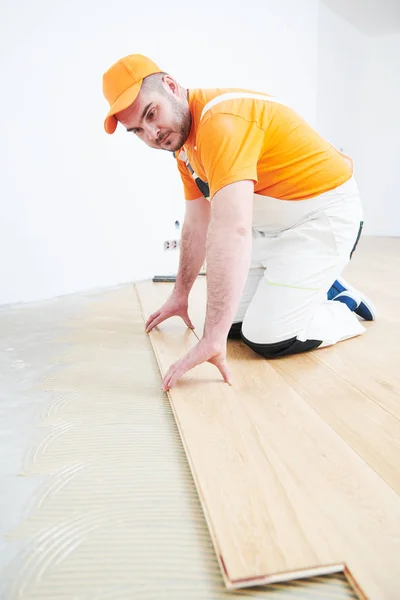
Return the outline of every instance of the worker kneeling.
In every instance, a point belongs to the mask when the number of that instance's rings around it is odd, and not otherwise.
[[[175,288],[167,302],[146,321],[147,332],[169,317],[179,314],[191,328],[188,312],[188,295],[202,265],[207,256],[207,309],[203,337],[184,357],[171,366],[163,381],[163,389],[168,390],[182,375],[195,366],[207,361],[216,365],[226,382],[231,382],[226,356],[227,337],[240,337],[251,349],[267,358],[275,358],[333,344],[365,332],[359,319],[374,320],[375,312],[371,302],[339,278],[357,244],[362,228],[362,208],[351,159],[335,149],[290,107],[277,98],[253,91],[233,89],[186,89],[148,58],[137,54],[122,58],[103,75],[103,92],[110,106],[104,125],[107,133],[114,133],[119,123],[149,146],[173,152],[183,185],[186,202],[185,222],[182,229],[180,262]]]

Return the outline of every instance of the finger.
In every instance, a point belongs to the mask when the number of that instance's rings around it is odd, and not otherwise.
[[[173,363],[169,368],[164,378],[164,381],[170,380],[169,379],[174,371],[176,363]]]
[[[147,329],[150,324],[156,317],[160,315],[160,311],[157,311],[149,316],[147,320],[145,325],[146,329]]]
[[[211,360],[210,362],[216,366],[220,372],[225,382],[229,384],[230,385],[232,385],[232,377],[229,369],[227,363],[226,359],[221,359],[223,360]]]
[[[206,357],[201,355],[198,351],[198,346],[196,346],[182,359],[174,365],[174,370],[171,374],[169,382],[169,387],[173,387],[181,377],[196,366],[202,363],[206,360]]]
[[[175,370],[171,375],[167,384],[168,388],[167,387],[168,390],[173,387],[175,386],[178,381],[189,369],[181,364]]]
[[[150,332],[152,329],[161,323],[169,317],[161,314],[156,318],[148,325],[146,329],[146,333]]]
[[[165,392],[165,393],[169,391],[170,387],[170,377],[165,377],[162,386],[162,391]]]
[[[177,362],[172,364],[169,368],[163,380],[162,386],[162,390],[165,392],[168,391],[171,378],[176,369],[178,364],[181,361],[177,361]]]
[[[184,374],[190,370],[200,362],[203,360],[196,360],[191,356],[186,355],[184,358],[178,361],[171,366],[165,378],[163,387],[164,391],[166,391],[173,387]]]
[[[191,329],[195,329],[195,328],[190,319],[188,315],[184,315],[186,316],[182,316],[182,318],[187,326],[187,327]]]
[[[163,380],[162,384],[162,388],[161,388],[163,392],[168,392],[169,390],[169,377],[166,376]]]

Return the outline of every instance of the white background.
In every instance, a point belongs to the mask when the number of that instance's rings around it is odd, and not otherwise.
[[[112,137],[104,133],[103,122],[107,107],[101,89],[103,72],[120,57],[132,53],[145,53],[186,87],[243,87],[273,94],[292,105],[331,142],[356,158],[356,173],[364,198],[367,234],[400,235],[399,183],[400,95],[400,34],[371,38],[337,16],[317,0],[261,0],[183,3],[176,0],[147,2],[116,0],[111,4],[102,0],[18,0],[2,0],[0,7],[1,136],[0,141],[0,304],[35,300],[175,272],[178,253],[163,251],[163,240],[177,237],[173,221],[183,219],[184,203],[180,181],[173,159],[169,153],[152,150],[121,129]]]
[[[374,37],[366,35],[333,13],[321,3],[319,13],[317,120],[319,132],[338,148],[342,148],[355,159],[355,174],[363,199],[366,234],[400,236],[400,40],[400,33]]]

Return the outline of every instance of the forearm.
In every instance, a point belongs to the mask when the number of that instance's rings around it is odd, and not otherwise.
[[[252,242],[251,229],[239,224],[231,230],[224,230],[224,226],[217,223],[211,223],[208,234],[207,245],[207,287],[208,293],[206,318],[204,330],[204,337],[222,340],[226,338],[236,313],[240,298],[247,276],[250,263]]]
[[[199,272],[201,267],[204,262],[206,254],[206,242],[208,223],[201,221],[195,225],[185,222],[182,231],[180,251],[180,260],[176,283],[174,289],[174,293],[181,295],[188,295]]]
[[[218,345],[226,342],[227,335],[234,319],[250,266],[252,242],[252,214],[254,183],[250,181],[241,181],[229,185],[219,191],[212,200],[212,210],[207,242],[207,309],[203,337]]]

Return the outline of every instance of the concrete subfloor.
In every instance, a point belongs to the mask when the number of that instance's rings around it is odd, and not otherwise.
[[[38,383],[54,370],[57,360],[67,349],[67,344],[60,341],[65,331],[65,323],[78,314],[90,301],[92,295],[76,294],[40,302],[0,307],[0,516],[0,569],[8,564],[21,548],[22,542],[14,539],[7,539],[6,534],[21,522],[32,499],[38,491],[46,478],[42,476],[26,477],[20,476],[25,457],[37,436],[36,428],[45,407],[51,403],[56,394],[34,388]]]
[[[68,593],[65,582],[73,579],[73,574],[56,571],[48,587],[30,579],[23,581],[27,553],[33,555],[42,551],[37,535],[11,535],[35,508],[40,492],[48,483],[51,473],[31,473],[24,477],[26,458],[40,442],[48,425],[42,418],[60,394],[49,386],[44,386],[43,381],[64,369],[60,361],[75,344],[69,337],[70,329],[80,323],[91,306],[107,298],[112,310],[112,297],[121,288],[78,294],[30,304],[0,307],[0,574],[0,599],[7,600],[38,598],[42,600],[116,598],[175,598],[199,598],[210,600],[222,598],[292,599],[299,598],[356,598],[341,575],[315,579],[314,583],[292,582],[286,586],[272,586],[230,594],[224,588],[208,532],[166,397],[153,393],[152,413],[146,416],[144,439],[149,441],[149,446],[139,440],[141,461],[137,473],[138,486],[144,481],[143,489],[136,487],[133,491],[142,493],[145,504],[153,501],[151,493],[155,496],[159,524],[135,551],[140,554],[143,581],[134,589],[127,573],[124,588],[109,575],[105,584],[106,590],[100,593],[88,570],[74,592]],[[178,513],[183,533],[181,539],[177,536],[170,545],[169,562],[163,570],[160,564],[166,554],[165,537],[169,535],[168,520],[172,522]],[[134,419],[140,421],[149,396],[144,388],[144,397],[133,394],[132,401],[139,404]],[[157,421],[157,441],[150,438],[153,419]],[[167,490],[161,476],[167,470],[170,485]],[[132,444],[141,436],[132,425]],[[85,420],[83,433],[91,435]],[[165,506],[165,516],[160,515],[160,507]],[[127,326],[123,323],[115,327],[125,330]],[[97,344],[92,340],[88,352]],[[146,351],[152,357],[149,342]],[[11,586],[20,579],[20,587]],[[149,474],[142,481],[144,471]],[[168,513],[170,503],[174,510]],[[107,341],[102,350],[107,350]],[[79,350],[85,355],[85,348]]]

